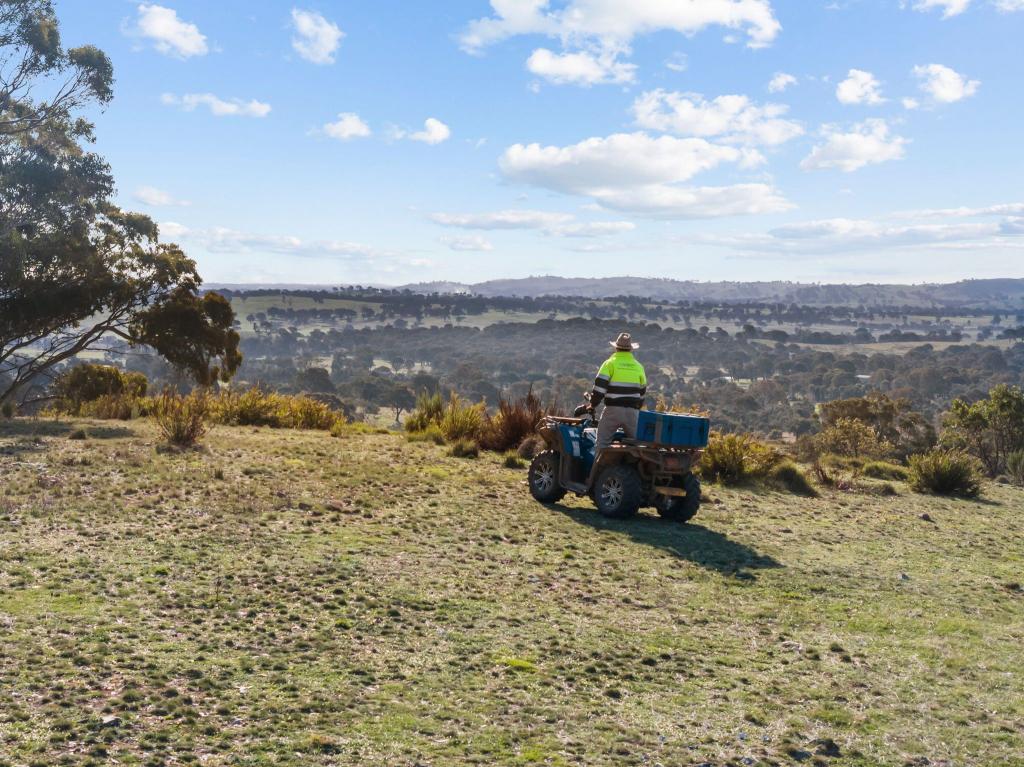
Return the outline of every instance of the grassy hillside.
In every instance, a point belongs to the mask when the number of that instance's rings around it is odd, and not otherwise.
[[[494,456],[456,460],[434,445],[410,444],[397,435],[355,435],[340,439],[313,433],[217,428],[202,452],[162,453],[149,424],[0,422],[0,765],[88,764],[343,765],[549,764],[553,765],[756,764],[892,765],[1024,763],[1024,697],[1019,654],[1024,633],[1024,492],[992,484],[980,503],[864,493],[835,493],[816,499],[713,488],[695,524],[674,527],[647,515],[629,522],[605,522],[583,501],[545,509],[528,498],[524,471],[503,468]]]

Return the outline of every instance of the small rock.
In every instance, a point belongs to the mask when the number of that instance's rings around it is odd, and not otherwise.
[[[832,758],[839,757],[841,756],[841,751],[837,744],[831,738],[824,738],[815,741],[816,749],[815,754]]]
[[[934,522],[933,518],[927,513],[923,513],[918,517],[922,520],[928,522]]]
[[[121,722],[120,717],[113,715],[107,715],[101,718],[101,726],[107,728],[111,728],[120,726]]]
[[[910,580],[910,576],[905,573],[901,573],[899,577],[901,581],[908,581]]]

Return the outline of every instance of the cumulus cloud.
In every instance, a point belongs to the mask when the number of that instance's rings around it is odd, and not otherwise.
[[[343,141],[371,136],[372,132],[369,126],[356,113],[340,113],[337,120],[323,126],[322,130],[324,134],[332,138]]]
[[[425,120],[424,129],[420,131],[410,133],[402,130],[398,130],[394,131],[394,137],[399,139],[404,138],[411,140],[434,145],[442,143],[450,138],[451,134],[450,128],[444,122],[432,117]]]
[[[509,180],[564,193],[590,197],[605,208],[671,218],[693,218],[784,210],[790,206],[774,189],[764,184],[747,184],[728,187],[685,188],[679,185],[699,173],[728,162],[747,167],[764,160],[757,151],[712,143],[700,138],[653,137],[643,132],[591,138],[566,147],[517,144],[507,148],[498,162],[503,173]]]
[[[625,83],[634,81],[636,65],[620,62],[614,52],[604,51],[594,54],[583,52],[557,54],[545,48],[541,48],[533,51],[526,63],[527,68],[530,72],[555,84],[572,84],[586,86],[607,83]]]
[[[704,137],[720,136],[722,141],[729,143],[776,145],[781,144],[803,133],[803,127],[795,121],[783,119],[788,110],[787,106],[778,104],[754,105],[746,95],[723,95],[708,101],[698,94],[669,92],[656,90],[643,94],[635,100],[632,109],[637,124],[644,128],[681,135]]]
[[[493,244],[483,236],[475,235],[470,236],[442,236],[439,241],[447,246],[454,251],[481,252],[489,252],[494,249]]]
[[[632,2],[610,2],[606,0],[568,0],[559,8],[552,8],[549,0],[491,0],[492,16],[471,21],[460,37],[461,48],[470,53],[479,53],[489,45],[520,35],[541,35],[558,39],[563,49],[560,54],[542,48],[533,52],[527,65],[530,71],[556,82],[583,85],[630,82],[634,79],[635,66],[618,60],[631,53],[631,44],[636,36],[663,31],[673,31],[689,36],[714,25],[746,33],[749,47],[757,48],[769,45],[781,29],[768,0],[638,0]]]
[[[857,69],[850,69],[846,79],[840,82],[836,89],[836,97],[841,103],[849,105],[862,104],[875,105],[883,103],[885,99],[881,96],[880,84],[870,72]]]
[[[129,34],[149,40],[160,53],[175,56],[183,59],[207,54],[209,50],[206,39],[195,24],[182,21],[173,9],[150,3],[142,3],[137,6],[137,17],[134,25],[127,30]]]
[[[916,0],[913,6],[915,10],[922,11],[926,11],[934,9],[941,9],[943,18],[950,18],[963,12],[969,7],[971,0]]]
[[[1017,217],[1024,217],[1024,201],[1014,203],[1005,203],[982,207],[969,207],[965,206],[954,208],[932,209],[925,209],[906,212],[900,215],[907,218],[936,218],[969,217],[1004,216]]]
[[[145,205],[153,207],[182,206],[188,206],[192,203],[186,200],[180,200],[175,198],[167,192],[151,186],[139,186],[134,193],[134,198],[139,202]]]
[[[849,173],[870,164],[875,164],[902,158],[908,139],[892,134],[886,120],[873,119],[853,125],[847,132],[835,126],[825,125],[822,129],[824,143],[817,145],[801,163],[801,168],[805,170],[838,169]]]
[[[791,74],[780,72],[775,74],[768,84],[768,91],[772,93],[784,92],[789,86],[797,84],[797,78]]]
[[[312,63],[320,65],[334,64],[335,54],[344,35],[340,28],[319,13],[295,8],[291,11],[292,27],[295,33],[291,41],[293,48],[300,57]]]
[[[210,93],[177,95],[166,93],[161,96],[162,103],[169,106],[176,106],[185,111],[194,111],[201,106],[208,108],[211,114],[218,117],[229,116],[238,116],[260,118],[266,117],[271,112],[271,105],[255,100],[245,101],[241,99],[224,100]]]
[[[575,216],[565,213],[520,209],[471,214],[435,213],[430,216],[431,220],[441,225],[466,229],[491,230],[536,230],[552,236],[565,237],[594,237],[624,233],[635,229],[635,224],[628,221],[607,221],[585,222],[578,221]]]
[[[974,95],[980,85],[980,81],[970,80],[947,66],[934,64],[915,66],[912,73],[918,78],[921,90],[928,94],[935,103],[953,103]]]
[[[998,10],[1002,12],[1009,12],[1024,11],[1024,0],[995,0],[995,4]]]

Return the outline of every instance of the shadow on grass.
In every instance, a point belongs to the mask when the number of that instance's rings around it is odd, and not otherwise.
[[[0,419],[0,439],[9,438],[53,438],[68,437],[72,432],[83,430],[89,439],[113,439],[129,437],[135,435],[132,430],[123,426],[98,426],[94,424],[82,425],[59,420],[47,419],[16,418],[14,419]],[[7,446],[11,449],[18,446]]]
[[[760,554],[750,547],[732,540],[723,534],[698,524],[690,523],[682,525],[646,515],[639,515],[629,520],[614,520],[603,517],[596,511],[568,507],[561,504],[555,504],[548,507],[579,523],[600,530],[611,531],[625,535],[637,542],[656,548],[710,570],[745,580],[756,580],[753,570],[784,567],[781,563],[769,556]]]

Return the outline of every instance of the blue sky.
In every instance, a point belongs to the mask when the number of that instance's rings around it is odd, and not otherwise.
[[[392,0],[200,1],[56,0],[66,44],[96,43],[112,57],[117,80],[113,104],[96,115],[99,150],[113,165],[123,206],[146,212],[199,263],[207,282],[400,283],[433,280],[471,281],[542,274],[609,276],[624,274],[682,279],[923,282],[999,276],[1024,277],[1024,150],[1021,143],[1024,0],[451,0],[429,3]]]

